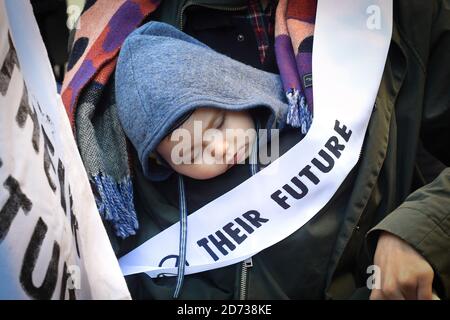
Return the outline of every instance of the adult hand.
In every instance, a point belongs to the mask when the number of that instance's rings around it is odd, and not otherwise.
[[[398,237],[388,232],[382,232],[379,237],[374,259],[374,264],[380,268],[381,286],[379,289],[373,289],[370,296],[370,300],[379,300],[392,299],[396,300],[411,299],[427,300],[432,299],[432,287],[434,272],[429,263],[412,247],[407,243]]]

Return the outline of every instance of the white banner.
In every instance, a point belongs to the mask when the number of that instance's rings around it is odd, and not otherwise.
[[[392,32],[392,0],[318,0],[313,53],[314,122],[306,137],[271,165],[232,190],[192,214],[188,218],[187,252],[186,275],[222,267],[242,261],[289,236],[306,223],[325,206],[358,161],[368,123],[371,115],[384,68]],[[153,277],[161,275],[176,275],[180,224],[176,223],[120,259],[121,268],[125,275],[144,272]]]
[[[97,210],[85,171],[83,167],[61,99],[56,90],[56,85],[44,46],[29,1],[21,0],[0,0],[0,299],[129,299],[130,295]]]

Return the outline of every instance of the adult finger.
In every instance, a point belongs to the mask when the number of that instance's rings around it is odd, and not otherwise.
[[[386,299],[382,293],[383,292],[379,289],[372,289],[371,292],[369,299],[372,300],[386,300]]]
[[[433,295],[432,289],[433,275],[433,274],[427,273],[419,277],[418,282],[417,295],[417,299],[422,300],[431,300]]]
[[[402,294],[406,300],[414,300],[418,299],[417,292],[418,294],[418,279],[416,275],[409,273],[407,273],[400,277],[398,281]]]
[[[405,298],[401,290],[400,285],[395,279],[386,279],[386,281],[382,284],[382,288],[381,288],[383,296],[387,299],[392,300],[404,300]]]

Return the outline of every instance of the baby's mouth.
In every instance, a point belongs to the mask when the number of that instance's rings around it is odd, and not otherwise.
[[[246,157],[247,150],[248,148],[248,144],[246,144],[238,150],[234,155],[232,159],[229,160],[232,160],[227,163],[229,163],[229,167],[233,166],[233,165],[241,163]]]

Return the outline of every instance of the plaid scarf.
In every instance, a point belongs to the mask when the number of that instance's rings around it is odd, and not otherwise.
[[[274,32],[274,15],[273,13],[275,5],[275,1],[270,1],[265,9],[262,8],[261,1],[257,0],[248,0],[248,11],[247,18],[251,23],[254,30],[258,48],[260,59],[261,64],[264,64],[269,46],[270,45],[269,38]]]
[[[301,133],[306,134],[312,124],[313,112],[312,71],[312,57],[313,37],[317,0],[280,0],[276,9],[275,36],[275,50],[277,61],[283,85],[289,105],[289,109],[287,117],[287,124],[292,126],[301,128]]]
[[[132,179],[130,165],[129,143],[119,122],[116,109],[114,89],[114,72],[120,48],[126,37],[142,23],[144,19],[158,7],[160,0],[98,0],[87,2],[80,20],[80,28],[76,33],[62,89],[62,99],[74,131],[78,147],[91,183],[99,211],[103,219],[111,223],[117,236],[124,238],[135,234],[138,228],[137,215],[134,207]],[[276,10],[275,33],[275,49],[280,72],[290,107],[288,120],[291,125],[301,127],[303,134],[308,130],[312,120],[311,54],[316,0],[280,0]],[[261,7],[249,1],[249,13],[253,19],[252,23],[257,34],[260,57],[263,62],[268,44],[266,31],[270,33],[274,31],[269,22],[268,30],[263,31],[261,17],[272,10],[260,14]]]

